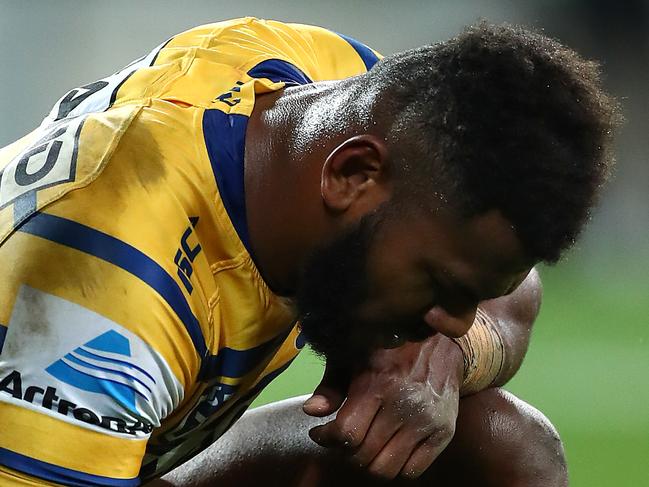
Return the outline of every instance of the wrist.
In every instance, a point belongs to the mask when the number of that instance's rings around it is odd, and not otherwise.
[[[464,366],[464,379],[460,391],[462,395],[467,395],[481,391],[493,385],[500,375],[505,365],[505,354],[504,343],[493,320],[482,310],[478,308],[475,320],[469,331],[462,337],[452,339],[462,351]]]
[[[436,366],[448,371],[448,378],[450,383],[459,391],[463,383],[465,371],[463,352],[459,345],[451,339],[440,333],[438,333],[428,339],[434,347],[431,356]]]

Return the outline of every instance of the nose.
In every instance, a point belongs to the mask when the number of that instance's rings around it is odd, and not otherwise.
[[[439,305],[430,309],[424,316],[424,320],[431,328],[444,335],[455,338],[463,336],[469,329],[473,323],[476,314],[477,306],[472,306],[451,312]]]

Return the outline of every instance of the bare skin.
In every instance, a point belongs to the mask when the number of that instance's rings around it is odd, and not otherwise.
[[[463,371],[461,354],[457,346],[441,333],[418,343],[407,343],[398,348],[376,351],[369,366],[354,374],[345,374],[328,367],[322,382],[304,408],[307,413],[314,416],[323,416],[338,410],[336,418],[312,431],[310,436],[322,446],[341,447],[360,465],[366,466],[369,472],[379,477],[393,478],[400,474],[405,477],[416,478],[431,465],[453,437]],[[526,350],[531,329],[540,305],[540,285],[537,273],[533,271],[516,290],[507,296],[481,302],[480,307],[489,314],[499,318],[506,347],[510,350]],[[513,355],[506,361],[506,365],[494,381],[494,385],[504,385],[519,368],[524,357]]]
[[[603,165],[612,109],[597,87],[597,70],[569,52],[529,33],[478,27],[420,57],[418,49],[403,54],[411,70],[387,59],[368,74],[292,87],[258,97],[248,123],[245,144],[245,206],[251,247],[236,224],[265,283],[279,296],[293,298],[303,338],[328,361],[325,376],[313,395],[253,412],[202,457],[189,462],[153,485],[258,485],[263,475],[268,485],[401,484],[408,480],[418,485],[492,485],[565,486],[566,476],[560,441],[542,415],[506,393],[489,387],[505,383],[520,368],[540,302],[540,282],[533,267],[539,258],[552,260],[574,237],[602,175],[592,164]],[[503,340],[505,364],[473,368],[475,374],[498,369],[498,376],[475,382],[486,389],[461,400],[463,381],[475,351],[464,356],[455,339],[469,332],[480,309],[498,331],[489,330],[485,342]],[[186,458],[206,447],[212,436],[195,436],[164,457],[168,466],[176,453]],[[236,401],[224,399],[212,420],[223,422]],[[546,88],[565,87],[544,105]],[[476,49],[475,35],[487,35],[485,48]],[[541,103],[529,95],[531,88],[542,88]],[[255,81],[247,87],[264,91],[274,88]],[[575,139],[598,142],[592,145],[563,143]],[[506,81],[533,79],[521,88]],[[559,181],[573,182],[549,191]],[[244,376],[241,392],[251,384]],[[573,114],[565,121],[554,114]],[[565,102],[575,94],[578,104]],[[222,298],[231,304],[225,288]],[[548,71],[546,79],[535,74]]]
[[[354,316],[366,322],[420,310],[423,321],[438,335],[428,340],[391,351],[376,351],[371,366],[361,371],[336,370],[335,364],[329,364],[326,376],[304,407],[306,414],[321,417],[334,413],[347,400],[335,419],[311,433],[315,442],[331,447],[355,446],[355,458],[377,476],[391,478],[400,475],[417,478],[434,460],[452,439],[462,380],[462,354],[449,338],[464,335],[473,322],[479,304],[495,319],[506,342],[506,366],[495,384],[504,384],[518,369],[526,350],[532,325],[540,303],[540,282],[535,272],[528,275],[532,264],[509,223],[496,210],[465,221],[440,203],[433,211],[407,211],[377,236],[368,256],[369,296]],[[358,127],[335,133],[323,133],[299,153],[291,151],[305,108],[330,91],[336,82],[330,82],[285,90],[259,97],[247,128],[245,176],[247,213],[252,244],[262,276],[277,293],[291,296],[301,269],[312,250],[391,199],[393,188],[389,167],[391,157],[379,125],[373,131],[358,134]],[[408,414],[389,414],[393,411],[403,412],[403,389],[391,387],[392,383],[404,383],[407,390],[417,390],[417,401],[410,401]],[[422,364],[423,370],[417,375],[393,371],[409,371],[414,363]]]
[[[311,420],[300,411],[306,397],[293,399],[251,411],[222,439],[200,456],[177,469],[152,486],[256,485],[259,478],[285,486],[372,485],[382,485],[385,479],[397,478],[406,460],[402,455],[411,450],[389,442],[396,428],[406,433],[400,437],[407,439],[423,433],[427,438],[420,450],[421,463],[403,469],[405,477],[418,477],[417,481],[409,480],[402,485],[421,485],[566,486],[567,479],[562,447],[552,426],[540,413],[516,398],[498,390],[491,390],[461,399],[457,390],[451,395],[450,404],[436,394],[437,388],[420,387],[430,381],[443,381],[455,376],[457,389],[462,378],[461,355],[458,348],[443,335],[437,334],[421,343],[407,343],[397,348],[378,351],[374,368],[361,370],[354,377],[330,374],[316,390],[316,404],[311,404]],[[512,294],[480,303],[481,308],[505,322],[503,329],[510,333],[502,337],[512,349],[526,348],[531,328],[540,304],[540,286],[536,272],[532,272]],[[500,385],[508,381],[521,364],[511,361],[495,382]],[[449,422],[430,421],[431,416],[437,418],[455,404]],[[328,410],[335,411],[346,398],[345,403],[335,416],[324,414]],[[381,409],[381,421],[372,420],[377,408]],[[313,438],[328,448],[319,448]],[[434,368],[441,368],[445,373],[439,374]],[[457,361],[443,362],[453,356]],[[409,394],[404,394],[404,383]]]
[[[245,487],[259,485],[261,478],[267,486],[325,487],[333,485],[378,486],[386,482],[369,475],[339,451],[317,447],[304,433],[318,421],[300,413],[302,398],[294,398],[247,412],[239,422],[214,445],[197,457],[159,481],[149,484],[153,487],[205,487],[215,485]],[[568,485],[563,448],[554,428],[540,412],[509,393],[499,389],[490,389],[461,400],[455,438],[431,468],[416,481],[398,479],[387,483],[394,486],[405,485],[505,487],[563,487]]]

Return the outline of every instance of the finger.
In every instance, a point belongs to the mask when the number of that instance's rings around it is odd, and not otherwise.
[[[368,472],[376,476],[387,480],[394,479],[401,471],[422,438],[417,436],[417,433],[411,429],[402,428],[388,441],[368,466]]]
[[[327,426],[331,424],[335,421],[333,420],[328,423],[311,428],[308,433],[310,438],[316,443],[321,446],[328,448],[333,447],[337,447],[341,445],[339,439],[327,431]]]
[[[330,415],[338,409],[344,400],[344,394],[342,391],[323,386],[316,389],[311,397],[304,402],[303,406],[303,410],[307,415],[315,417],[324,417]]]
[[[323,417],[333,413],[341,406],[346,396],[347,388],[349,381],[349,377],[348,373],[333,368],[327,365],[322,379],[319,385],[315,389],[313,395],[303,403],[303,411],[308,415],[318,417]]]
[[[402,421],[394,415],[392,411],[388,411],[381,409],[375,417],[368,429],[367,433],[355,452],[352,457],[355,463],[362,467],[369,465],[383,448],[388,444],[393,437],[402,426]]]
[[[381,407],[383,398],[372,389],[372,374],[358,374],[352,381],[349,387],[348,397],[338,412],[334,421],[325,425],[319,432],[329,444],[336,443],[340,446],[352,449],[361,445],[374,419]]]
[[[431,436],[419,444],[414,450],[412,454],[403,467],[401,471],[401,476],[411,479],[415,479],[422,475],[432,464],[447,446],[451,438],[446,441],[446,438],[442,439],[435,436]]]
[[[337,414],[335,419],[323,425],[318,426],[312,429],[309,433],[312,439],[322,446],[332,447],[333,446],[352,449],[357,447],[362,443],[371,424],[380,408],[380,399],[376,397],[371,397],[362,402],[357,400],[351,401],[349,397]]]

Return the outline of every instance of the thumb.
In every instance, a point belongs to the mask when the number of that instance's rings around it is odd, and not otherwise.
[[[313,395],[303,403],[303,410],[308,415],[318,417],[323,417],[331,414],[340,408],[347,394],[347,389],[349,382],[349,374],[341,369],[337,369],[327,364],[321,381],[314,391]]]

